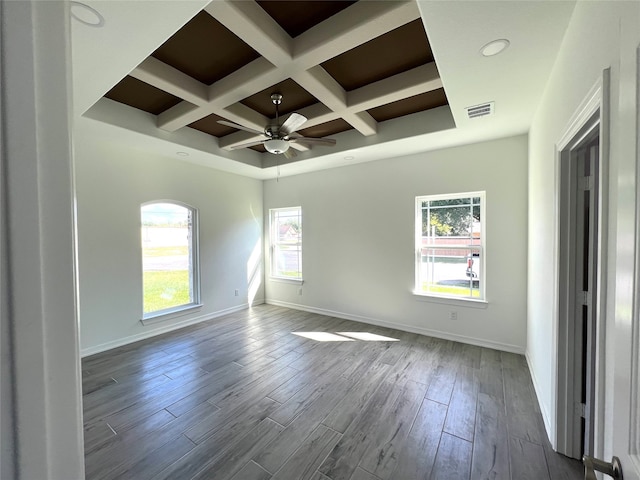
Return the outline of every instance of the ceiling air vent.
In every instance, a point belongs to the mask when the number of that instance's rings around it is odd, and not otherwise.
[[[466,108],[469,120],[470,119],[494,114],[495,106],[495,101],[486,103]]]

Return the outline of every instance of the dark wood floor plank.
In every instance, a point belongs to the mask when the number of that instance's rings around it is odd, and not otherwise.
[[[370,448],[378,449],[384,444],[384,440],[388,438],[388,432],[384,432],[380,427],[381,420],[393,417],[393,410],[403,403],[401,397],[405,392],[408,381],[412,384],[407,388],[410,401],[414,400],[413,393],[417,391],[424,393],[426,386],[410,381],[405,377],[392,375],[383,381],[382,385],[375,392],[360,414],[345,431],[342,439],[319,469],[323,473],[334,480],[348,480]],[[393,419],[399,422],[403,419],[397,417]],[[415,411],[411,418],[415,418]]]
[[[538,422],[539,411],[534,391],[530,383],[530,378],[517,356],[511,355],[505,356],[503,353],[503,371],[505,398],[508,427],[510,436],[514,436],[541,445],[541,440]]]
[[[472,453],[472,443],[444,432],[443,431],[441,438],[433,469],[430,478],[432,480],[468,480],[470,477],[470,472]]]
[[[111,478],[122,480],[143,480],[152,478],[156,474],[179,459],[194,448],[195,444],[187,438],[183,436],[179,436],[173,441],[167,443],[149,454],[134,464],[123,473],[117,472],[117,476],[112,476]]]
[[[254,460],[269,472],[275,472],[280,469],[287,460],[308,436],[310,432],[317,428],[329,412],[333,409],[340,399],[341,392],[348,390],[350,386],[347,379],[339,377],[334,383],[320,390],[319,394],[306,399],[305,403],[299,404],[302,408],[297,411],[297,415],[289,421],[279,413],[286,405],[286,403],[269,416],[276,421],[283,420],[287,427],[265,450],[256,456]],[[297,407],[298,402],[294,402]],[[288,413],[289,409],[284,411]]]
[[[351,476],[350,480],[381,480],[376,476],[370,473],[359,467],[353,472],[355,473]]]
[[[444,431],[453,435],[469,441],[473,441],[476,419],[476,408],[478,392],[478,381],[476,375],[476,370],[467,366],[461,366],[457,374],[455,383],[452,394],[444,427]]]
[[[271,474],[267,472],[254,462],[250,461],[240,470],[233,476],[231,480],[268,480],[271,478]]]
[[[395,480],[423,480],[428,479],[434,463],[447,411],[447,406],[430,400],[425,399],[412,426],[407,442],[398,459],[397,466],[391,477]]]
[[[456,357],[453,342],[447,342],[440,350],[435,371],[426,394],[426,398],[447,405],[449,404],[455,383],[455,379],[460,359]]]
[[[311,478],[310,480],[331,480],[330,478],[320,472],[317,471]]]
[[[510,439],[511,463],[511,477],[515,479],[524,480],[549,480],[550,478],[547,464],[542,446],[537,444],[532,443],[520,438],[512,437]]]
[[[271,305],[261,305],[83,359],[86,480],[118,478],[187,480],[193,477],[224,480],[267,480],[271,478],[297,480],[421,480],[432,478],[487,480],[523,479],[580,480],[580,463],[554,453],[548,441],[524,356]],[[366,332],[398,340],[318,342],[291,332]]]
[[[330,401],[334,405],[349,388],[352,384],[346,379],[339,376],[335,378],[324,378],[317,382],[309,384],[299,391],[279,407],[270,417],[275,421],[287,427],[297,416],[303,413],[309,416],[309,408],[315,404],[322,403],[323,412],[327,409]],[[328,413],[323,413],[323,418]],[[329,400],[323,402],[324,398]],[[272,398],[271,393],[268,397]]]
[[[474,439],[474,443],[471,478],[475,480],[508,480],[510,476],[510,468],[509,449],[506,416],[503,403],[490,394],[480,393],[478,397],[478,403],[476,429]]]
[[[391,406],[390,414],[382,417],[378,420],[375,435],[371,440],[370,446],[361,459],[358,466],[384,480],[392,479],[392,473],[396,468],[402,451],[405,446],[406,440],[423,400],[427,386],[409,379],[405,385],[395,404]]]
[[[84,441],[85,453],[91,452],[100,445],[103,444],[116,435],[115,431],[108,425],[106,421],[99,421],[91,424],[85,425],[84,432]]]
[[[252,428],[266,418],[279,404],[269,398],[265,397],[255,403],[247,403],[239,404],[236,408],[224,410],[219,410],[214,414],[207,417],[197,424],[185,431],[184,435],[195,443],[200,444],[205,440],[213,437],[229,439],[241,432]]]
[[[190,393],[186,395],[177,394],[162,400],[168,411],[177,416],[179,416],[189,411],[197,405],[212,398],[215,395],[235,386],[244,381],[250,382],[247,378],[255,379],[257,374],[242,367],[236,364],[229,364],[215,372],[209,377],[201,378],[206,381],[200,383],[200,388],[195,389]]]
[[[332,382],[335,377],[345,370],[348,364],[345,355],[333,355],[324,362],[309,367],[309,369],[305,369],[305,374],[296,376],[268,394],[271,398],[281,403],[286,403],[294,396],[299,397],[302,392],[303,396],[306,392],[313,391],[324,385]],[[312,376],[306,372],[313,372]],[[285,423],[279,422],[284,425]]]
[[[481,353],[480,367],[477,374],[479,385],[479,393],[485,394],[490,396],[495,400],[504,405],[504,388],[501,355],[499,351],[485,348]]]
[[[248,399],[256,399],[267,395],[300,373],[299,371],[289,367],[266,370],[257,378],[251,377],[247,377],[247,381],[242,381],[214,395],[208,399],[209,402],[221,408],[232,408]]]
[[[368,371],[362,375],[359,381],[340,401],[327,417],[323,420],[323,424],[339,432],[343,433],[360,414],[365,405],[368,403],[375,392],[380,386],[384,378],[388,375],[391,370],[390,364],[373,363]]]
[[[156,449],[175,439],[181,435],[183,431],[200,422],[209,415],[215,414],[218,408],[210,404],[204,403],[199,406],[188,415],[182,416],[165,423],[158,422],[132,428],[117,436],[110,442],[85,457],[85,463],[86,477],[93,479],[101,478],[112,470],[123,471]]]
[[[253,456],[267,445],[279,434],[283,427],[267,418],[262,422],[252,431],[247,434],[221,455],[216,456],[216,458],[193,476],[193,480],[209,480],[214,477],[219,478],[223,480],[232,478],[244,465],[250,461]]]
[[[546,430],[542,416],[541,414],[538,419],[540,434],[543,444],[542,444],[551,480],[580,480],[584,478],[584,467],[580,460],[569,458],[554,451],[546,434]]]
[[[322,425],[319,425],[300,445],[300,446],[279,470],[273,475],[272,480],[289,480],[293,479],[302,480],[310,480],[313,476],[322,462],[324,461],[341,437],[341,434]]]
[[[172,404],[188,396],[208,383],[217,383],[221,379],[240,371],[242,367],[233,364],[229,364],[219,370],[186,382],[180,379],[168,381],[158,386],[148,389],[144,387],[132,389],[125,394],[105,399],[103,403],[85,408],[85,417],[92,421],[96,419],[107,418],[110,424],[117,430],[117,426],[130,422],[133,417],[147,415]]]

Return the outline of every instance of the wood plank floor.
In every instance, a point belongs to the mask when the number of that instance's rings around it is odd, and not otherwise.
[[[83,359],[86,479],[110,479],[329,480],[504,479],[537,480],[581,479],[580,463],[552,452],[546,437],[524,357],[518,355],[267,305],[260,306]],[[310,338],[292,333],[324,332],[330,338]],[[393,341],[363,339],[363,332],[397,340]]]

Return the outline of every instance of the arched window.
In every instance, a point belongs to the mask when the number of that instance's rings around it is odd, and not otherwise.
[[[199,305],[200,299],[199,276],[197,210],[187,205],[175,202],[163,201],[143,203],[141,209],[141,236],[143,275],[143,319],[163,315]]]

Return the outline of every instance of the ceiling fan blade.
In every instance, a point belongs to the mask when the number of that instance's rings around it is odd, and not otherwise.
[[[294,112],[289,116],[280,128],[280,135],[284,136],[294,132],[302,126],[307,120],[307,118],[300,114]]]
[[[294,137],[289,140],[291,142],[312,145],[317,145],[332,146],[336,145],[336,140],[329,138],[322,138],[300,137]]]
[[[293,158],[297,156],[297,152],[293,148],[289,148],[289,149],[285,151],[283,155],[288,159],[289,159]]]
[[[246,148],[262,144],[267,140],[258,140],[260,141],[255,141],[242,144],[233,146],[230,147],[231,151],[232,150],[243,148]]]
[[[227,126],[246,131],[252,133],[262,135],[264,135],[264,132],[249,128],[236,123],[223,120],[218,120],[217,123]]]

